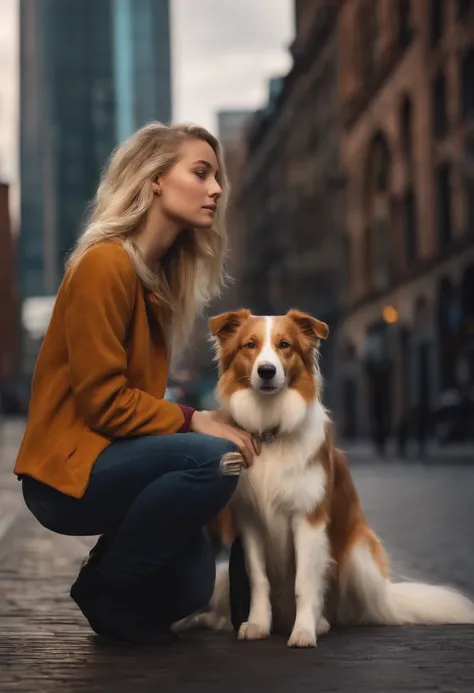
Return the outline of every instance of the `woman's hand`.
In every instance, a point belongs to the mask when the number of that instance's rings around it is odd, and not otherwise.
[[[248,433],[232,425],[219,420],[219,412],[199,411],[195,411],[190,422],[190,427],[191,431],[217,437],[228,439],[237,445],[244,459],[245,467],[249,467],[253,462],[254,457],[259,455],[261,451],[260,444]]]

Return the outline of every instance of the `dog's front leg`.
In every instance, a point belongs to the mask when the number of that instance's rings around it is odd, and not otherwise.
[[[247,622],[241,624],[238,634],[238,640],[253,640],[264,639],[270,635],[272,615],[270,597],[270,586],[266,571],[264,547],[260,533],[256,527],[246,523],[241,527],[242,533],[242,541],[245,553],[246,564],[250,585],[250,610]]]
[[[287,645],[293,647],[316,647],[317,629],[324,630],[322,618],[325,588],[330,559],[329,543],[325,521],[299,516],[293,522],[293,535],[295,551],[296,567],[295,593],[296,601],[296,617],[293,629]]]

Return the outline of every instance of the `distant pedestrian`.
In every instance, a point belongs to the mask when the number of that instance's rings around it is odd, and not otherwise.
[[[214,555],[203,536],[202,527],[226,505],[236,486],[236,477],[221,475],[220,464],[223,454],[240,449],[248,465],[256,452],[254,440],[246,433],[218,421],[212,412],[196,411],[164,399],[170,359],[178,346],[183,347],[200,306],[219,292],[226,235],[224,223],[226,178],[218,141],[204,129],[189,125],[165,126],[154,122],[135,133],[113,153],[99,186],[87,226],[70,256],[35,370],[28,421],[15,467],[28,508],[45,528],[64,535],[102,535],[71,589],[71,595],[98,634],[136,643],[159,643],[172,641],[171,623],[206,605],[213,590],[215,575]]]

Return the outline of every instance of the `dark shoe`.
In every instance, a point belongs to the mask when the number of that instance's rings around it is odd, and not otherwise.
[[[113,537],[113,534],[102,534],[99,538],[96,544],[91,550],[88,555],[84,560],[82,564],[81,569],[87,567],[97,567],[102,559]]]
[[[245,563],[245,556],[240,537],[233,542],[231,549],[229,563],[230,611],[231,609],[231,620],[233,628],[237,632],[243,622],[247,621],[250,610],[250,586]]]
[[[176,641],[177,637],[170,629],[171,622],[162,615],[158,621],[153,606],[153,598],[156,591],[155,584],[152,590],[142,589],[138,592],[132,588],[111,583],[102,576],[97,569],[106,546],[106,541],[99,541],[83,564],[76,580],[70,589],[70,596],[76,603],[94,631],[100,636],[138,645],[158,645],[169,644]]]

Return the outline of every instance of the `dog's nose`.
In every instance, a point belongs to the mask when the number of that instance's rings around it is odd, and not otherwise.
[[[270,363],[266,363],[260,365],[257,370],[258,376],[264,380],[270,380],[275,376],[276,372],[276,367]]]

